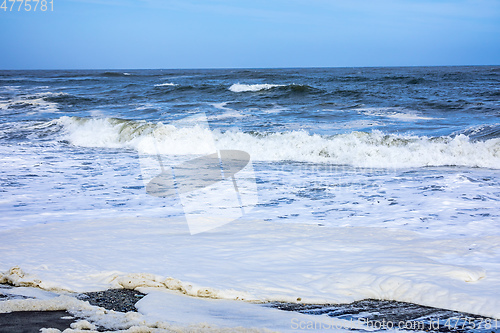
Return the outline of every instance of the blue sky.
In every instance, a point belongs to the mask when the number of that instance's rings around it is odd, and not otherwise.
[[[0,69],[93,69],[170,68],[232,68],[392,66],[458,65],[500,65],[500,0],[227,0],[208,1],[194,0],[54,0],[54,11],[17,11],[17,3],[12,11],[0,9]]]

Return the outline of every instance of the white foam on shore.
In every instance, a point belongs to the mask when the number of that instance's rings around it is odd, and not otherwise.
[[[10,299],[29,298],[33,298],[45,300],[51,299],[55,297],[60,296],[58,294],[50,291],[46,291],[38,288],[32,287],[23,287],[7,288],[3,288],[0,285],[0,295],[3,294]]]
[[[147,326],[146,322],[141,314],[132,312],[124,313],[114,311],[91,305],[87,302],[75,298],[67,295],[62,295],[49,299],[37,299],[9,300],[0,302],[0,313],[7,313],[17,311],[67,311],[76,317],[85,318],[93,323],[92,326],[97,325],[116,330],[127,329],[133,326]],[[75,328],[82,327],[81,321],[78,325],[71,325]]]
[[[394,300],[500,318],[500,299],[491,291],[500,289],[500,267],[495,254],[500,253],[500,236],[470,237],[459,239],[428,239],[411,232],[379,228],[326,228],[314,225],[268,223],[261,221],[238,221],[192,237],[184,221],[171,219],[112,219],[77,223],[36,225],[28,228],[0,232],[1,272],[0,281],[16,285],[33,286],[48,290],[92,291],[113,287],[124,288],[152,287],[175,290],[194,297],[255,301],[274,301],[316,303],[345,303],[368,298]],[[23,269],[10,269],[16,265]]]
[[[294,312],[284,311],[252,303],[189,297],[176,292],[155,288],[139,288],[146,296],[136,303],[137,312],[122,313],[91,305],[86,301],[80,300],[70,295],[56,295],[49,298],[43,296],[30,299],[10,299],[6,301],[0,301],[0,313],[6,313],[20,311],[67,311],[75,318],[81,318],[71,324],[71,328],[63,332],[78,332],[82,330],[96,332],[96,326],[105,327],[107,332],[111,330],[118,332],[191,332],[195,331],[206,332],[269,332],[269,330],[284,332],[292,332],[297,330],[293,328],[299,325],[304,326],[311,322],[322,331],[337,332],[346,332],[354,328],[363,328],[363,323],[359,321],[350,321],[330,318],[326,316],[314,317]],[[12,292],[19,293],[21,289],[26,293],[39,296],[43,291],[33,288],[13,288]],[[41,332],[50,333],[61,333],[58,329],[46,328]]]
[[[311,322],[315,324],[314,332],[347,332],[351,329],[367,329],[361,322],[336,319],[325,316],[312,316],[294,312],[284,311],[255,304],[249,303],[215,299],[205,299],[186,297],[170,291],[148,288],[144,288],[140,290],[148,294],[135,305],[141,313],[146,313],[145,318],[151,321],[166,321],[173,325],[182,327],[194,323],[201,323],[206,322],[221,328],[228,327],[253,327],[257,330],[263,329],[281,332],[296,332],[298,327],[304,327]]]

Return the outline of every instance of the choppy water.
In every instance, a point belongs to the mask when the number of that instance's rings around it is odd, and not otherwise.
[[[116,71],[0,71],[0,192],[0,228],[6,229],[46,222],[69,222],[79,219],[113,216],[173,216],[182,214],[180,203],[176,199],[155,198],[146,194],[139,164],[138,151],[140,143],[152,137],[165,143],[163,149],[194,153],[211,136],[219,149],[240,149],[251,155],[258,185],[259,203],[248,216],[283,223],[312,223],[327,226],[368,226],[401,228],[420,232],[430,237],[500,234],[500,67],[423,67],[415,68],[273,69],[251,70],[146,70]],[[186,131],[170,125],[174,121],[202,113],[206,115],[211,129],[197,128]]]

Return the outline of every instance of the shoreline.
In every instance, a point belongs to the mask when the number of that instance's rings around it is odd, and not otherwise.
[[[272,302],[254,304],[259,306],[277,309],[288,312],[306,314],[312,323],[325,316],[336,319],[348,320],[364,324],[368,328],[387,329],[387,323],[405,323],[404,329],[426,328],[439,327],[438,332],[500,332],[500,329],[471,329],[470,325],[462,326],[464,320],[472,320],[470,323],[480,320],[495,320],[491,318],[483,318],[470,314],[443,309],[434,308],[411,303],[383,300],[368,299],[345,304],[311,304]],[[39,332],[41,328],[53,328],[62,331],[68,328],[77,329],[85,329],[88,322],[87,329],[93,329],[100,332],[113,332],[109,328],[89,322],[85,316],[75,315],[63,310],[56,311],[16,311],[5,313],[0,313],[0,333],[23,332]],[[109,289],[104,291],[80,293],[71,296],[78,300],[87,302],[91,305],[115,312],[137,312],[136,303],[148,294],[136,290],[126,289]],[[19,299],[24,300],[33,298],[19,295],[10,295],[1,291],[16,288],[9,285],[0,284],[0,303],[8,300]]]

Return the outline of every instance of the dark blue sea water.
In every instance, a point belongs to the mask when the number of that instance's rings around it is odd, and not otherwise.
[[[396,227],[422,232],[430,237],[492,233],[499,234],[500,170],[500,66],[477,67],[347,68],[323,69],[268,69],[80,71],[0,71],[0,78],[0,192],[0,227],[8,228],[55,221],[66,222],[75,219],[123,215],[169,216],[183,214],[179,202],[152,198],[145,193],[138,153],[154,139],[160,141],[165,149],[193,155],[208,140],[213,140],[218,149],[240,149],[251,155],[258,187],[259,202],[249,216],[282,223],[311,223],[329,226],[363,226]],[[180,129],[173,122],[201,114],[207,119],[209,128]]]
[[[44,121],[64,116],[92,117],[98,111],[101,116],[133,120],[166,121],[180,118],[188,114],[201,111],[214,118],[210,124],[213,128],[238,128],[244,131],[272,132],[305,129],[309,132],[330,135],[358,130],[363,131],[381,130],[387,133],[412,133],[418,135],[438,136],[456,134],[475,126],[493,126],[489,134],[484,133],[484,139],[497,137],[498,131],[499,83],[500,67],[417,67],[409,68],[280,69],[242,70],[137,70],[124,72],[116,71],[0,71],[2,87],[2,117],[7,121]],[[29,103],[40,98],[45,105]]]

